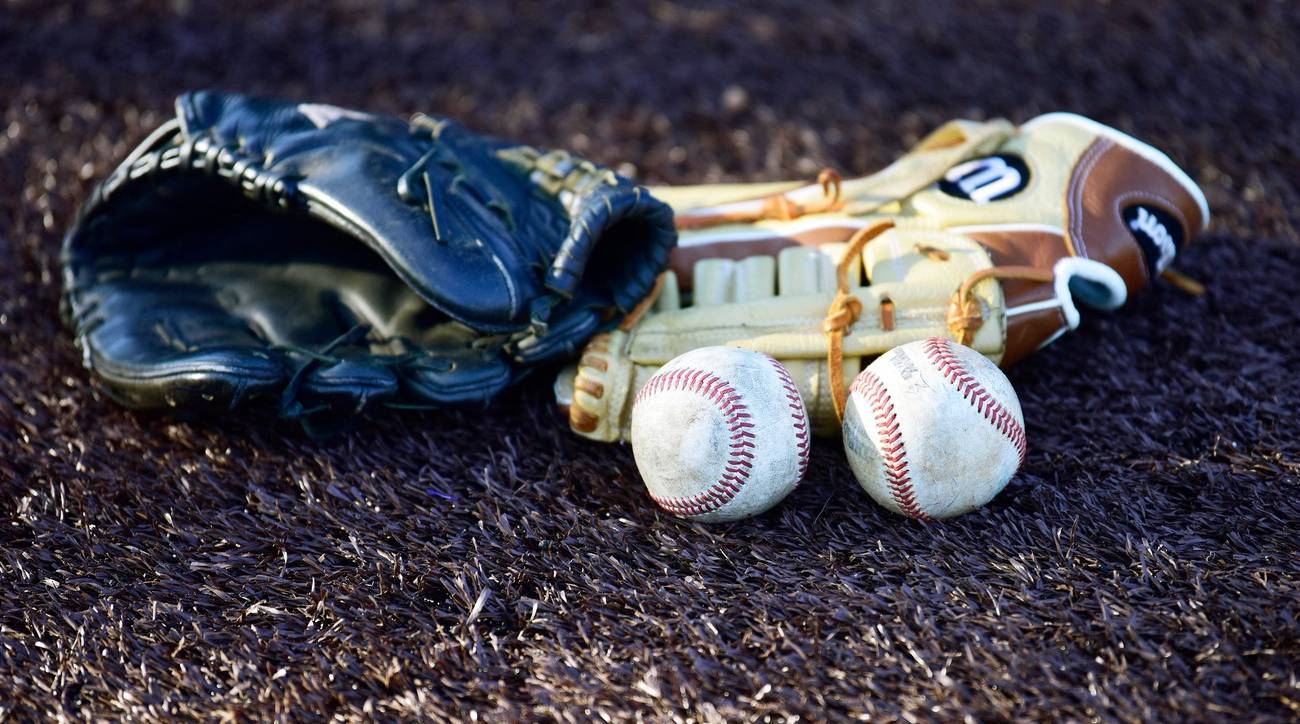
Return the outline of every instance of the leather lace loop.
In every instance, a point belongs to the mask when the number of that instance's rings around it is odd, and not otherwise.
[[[825,168],[819,172],[815,184],[821,187],[823,194],[821,199],[802,205],[791,198],[791,192],[774,194],[761,199],[759,207],[754,210],[743,209],[724,211],[712,214],[678,216],[675,220],[678,230],[692,230],[733,223],[750,223],[766,220],[790,221],[809,214],[830,212],[842,209],[842,176],[833,169]]]
[[[893,227],[895,223],[887,218],[861,228],[849,239],[848,246],[837,265],[837,290],[823,323],[823,331],[828,337],[827,369],[830,380],[834,409],[838,419],[842,419],[847,394],[843,376],[843,338],[862,313],[862,302],[850,291],[848,275],[851,268],[858,263],[864,249],[868,243]]]
[[[979,299],[974,295],[974,288],[981,281],[991,278],[1003,280],[1013,279],[1047,283],[1053,283],[1054,275],[1051,270],[1037,267],[1009,265],[994,267],[977,271],[968,276],[951,298],[947,312],[947,326],[957,342],[964,345],[971,345],[976,332],[983,325],[984,315]]]

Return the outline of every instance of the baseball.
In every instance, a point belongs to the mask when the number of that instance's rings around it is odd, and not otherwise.
[[[676,515],[707,522],[731,521],[762,513],[782,500],[802,479],[808,464],[810,431],[803,402],[785,367],[775,359],[756,352],[727,347],[705,347],[679,355],[655,373],[637,393],[631,413],[631,441],[636,464],[652,498],[659,507]]]
[[[986,504],[1004,488],[1025,459],[1026,445],[1022,413],[1017,396],[1007,377],[990,361],[972,349],[942,338],[935,337],[898,346],[872,362],[852,383],[843,421],[843,442],[850,465],[861,486],[881,505],[900,514],[923,520],[955,517]]]

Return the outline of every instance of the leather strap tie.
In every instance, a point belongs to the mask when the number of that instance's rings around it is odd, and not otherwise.
[[[827,167],[819,172],[815,183],[822,188],[823,195],[822,199],[803,205],[790,198],[789,192],[776,194],[761,199],[761,206],[756,210],[724,210],[718,213],[699,215],[680,215],[675,220],[678,230],[691,230],[736,223],[750,223],[766,220],[790,221],[808,214],[831,212],[842,208],[841,192],[842,178],[839,173]]]
[[[994,278],[1004,280],[1014,279],[1045,283],[1053,283],[1054,276],[1051,270],[1030,266],[1009,265],[989,268],[974,272],[965,279],[950,300],[946,316],[947,327],[958,343],[965,345],[970,345],[976,332],[984,323],[984,313],[979,299],[974,294],[974,287],[985,279]]]
[[[860,229],[850,238],[847,248],[837,265],[837,290],[823,323],[823,331],[828,337],[827,367],[831,385],[832,399],[837,417],[842,420],[847,393],[843,377],[843,338],[862,313],[862,301],[850,292],[848,274],[850,269],[859,264],[862,253],[867,244],[894,226],[894,221],[884,218]]]

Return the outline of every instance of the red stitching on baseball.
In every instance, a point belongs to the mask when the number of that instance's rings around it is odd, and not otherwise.
[[[858,375],[850,386],[850,393],[859,393],[870,404],[876,427],[884,475],[892,497],[903,514],[927,522],[931,520],[930,516],[918,506],[912,485],[906,449],[893,403],[887,388],[875,374],[868,370]]]
[[[807,419],[802,400],[798,390],[785,366],[774,358],[768,357],[781,381],[791,413],[792,425],[794,429],[799,460],[798,476],[801,481],[806,473],[809,461],[809,432]]]
[[[739,394],[724,380],[706,370],[691,368],[680,368],[653,376],[635,395],[634,406],[646,398],[663,391],[682,390],[699,394],[714,403],[722,413],[730,434],[730,452],[720,479],[703,492],[691,496],[664,498],[649,494],[653,501],[666,511],[682,516],[695,516],[717,510],[735,497],[748,480],[754,455],[749,450],[754,448],[751,417]]]
[[[1025,431],[1008,409],[998,402],[988,390],[982,386],[962,364],[953,351],[950,341],[944,338],[933,337],[926,340],[923,345],[926,355],[939,371],[974,408],[1014,445],[1018,454],[1018,467],[1024,463],[1027,448]]]

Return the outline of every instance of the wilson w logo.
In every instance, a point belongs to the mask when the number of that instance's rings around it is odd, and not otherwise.
[[[967,199],[977,204],[981,204],[1008,196],[1024,188],[1028,179],[1028,169],[1020,159],[1010,155],[998,155],[971,160],[953,167],[945,175],[940,187],[945,193]]]

